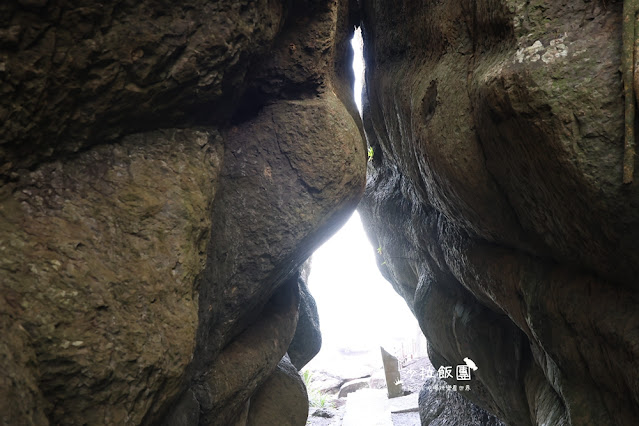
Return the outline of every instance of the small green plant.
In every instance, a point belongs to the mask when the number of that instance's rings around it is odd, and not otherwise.
[[[373,147],[368,147],[368,160],[369,162],[372,161],[374,153]]]
[[[309,370],[307,369],[302,372],[302,378],[307,389],[310,387],[312,378],[312,372]]]
[[[332,407],[333,404],[329,396],[323,393],[312,385],[312,372],[306,368],[301,374],[308,393],[309,403],[310,406],[319,408],[328,407]]]
[[[377,249],[378,254],[381,255],[382,253],[382,249],[381,244]]]
[[[320,408],[324,408],[333,407],[333,404],[327,395],[320,392],[318,392],[316,397],[312,398],[309,400],[309,404],[314,407]]]

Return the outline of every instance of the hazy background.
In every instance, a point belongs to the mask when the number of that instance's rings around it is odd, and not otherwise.
[[[375,263],[376,251],[371,245],[364,231],[359,215],[356,211],[345,226],[314,253],[309,281],[309,288],[317,303],[323,342],[321,351],[307,367],[316,370],[325,370],[344,377],[369,374],[371,367],[381,367],[380,345],[398,357],[425,350],[425,340],[414,317],[405,302],[382,276]]]
[[[369,374],[371,367],[381,367],[380,345],[398,357],[416,352],[425,354],[425,340],[414,317],[405,302],[382,276],[377,267],[375,259],[377,253],[365,234],[359,215],[356,211],[345,226],[313,254],[311,272],[309,278],[309,288],[317,303],[323,342],[321,351],[306,367],[313,370],[325,370],[345,377]],[[362,51],[363,43],[360,29],[356,29],[352,43],[354,54],[353,70],[355,75],[354,96],[361,115],[361,98],[364,70]]]

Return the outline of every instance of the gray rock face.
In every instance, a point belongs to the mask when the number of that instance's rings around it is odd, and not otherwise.
[[[312,380],[313,388],[319,392],[323,394],[334,395],[338,393],[342,385],[350,379],[345,379],[340,377],[334,376],[329,373],[322,371],[313,372]]]
[[[380,346],[385,378],[388,396],[390,398],[398,397],[403,395],[398,359],[389,353],[382,347]]]
[[[300,364],[313,355],[319,338],[313,334],[311,298],[300,289],[296,272],[316,247],[347,219],[364,191],[366,154],[351,93],[349,7],[347,2],[193,1],[174,3],[141,2],[98,5],[88,2],[9,2],[0,6],[0,76],[4,82],[0,99],[0,372],[0,422],[10,424],[234,424],[248,418],[247,403],[271,376],[295,336],[302,302],[300,330],[313,335],[293,347]]]
[[[33,171],[25,171],[20,180],[1,187],[4,194],[0,224],[0,246],[4,247],[0,268],[2,344],[0,348],[0,412],[9,424],[30,423],[105,423],[140,422],[177,394],[195,347],[198,298],[193,286],[206,261],[205,251],[210,232],[209,207],[218,190],[223,148],[218,132],[186,129],[158,131],[126,137],[117,144],[100,146],[67,162],[61,160],[45,164]],[[121,404],[110,403],[116,394]]]
[[[368,185],[361,213],[375,246],[381,246],[380,269],[413,309],[429,342],[434,367],[461,364],[466,356],[477,363],[476,384],[465,396],[510,424],[633,424],[639,416],[636,326],[639,322],[637,290],[639,271],[639,185],[622,185],[623,131],[623,100],[620,76],[621,2],[576,2],[477,1],[403,2],[363,0],[362,21],[367,65],[364,127],[375,157],[369,164]]]
[[[327,408],[323,408],[323,407],[315,410],[312,415],[313,417],[332,418],[335,416],[335,412],[333,409]]]
[[[439,426],[465,426],[469,425],[478,426],[504,426],[503,423],[465,398],[459,392],[438,389],[447,383],[436,379],[430,379],[425,382],[419,396],[419,407],[420,421],[422,425]]]
[[[351,393],[364,388],[369,388],[368,378],[364,378],[360,379],[357,379],[349,381],[343,384],[340,389],[338,394],[338,398],[345,398]]]
[[[251,398],[248,411],[246,426],[293,426],[304,425],[308,416],[309,406],[307,392],[304,383],[295,367],[291,363],[289,357],[285,356],[279,363],[276,369]]]
[[[319,317],[315,301],[309,290],[307,285],[308,277],[310,273],[311,263],[310,258],[300,270],[298,278],[298,283],[300,290],[299,318],[293,339],[288,349],[288,354],[293,365],[300,370],[321,350],[322,338],[320,330]]]
[[[31,2],[5,2],[0,13],[0,41],[3,82],[3,95],[0,101],[0,138],[3,142],[0,153],[1,173],[7,175],[21,167],[33,166],[43,159],[61,156],[107,140],[114,141],[127,134],[157,129],[202,124],[224,125],[237,108],[237,101],[246,88],[247,74],[256,56],[265,53],[281,31],[290,13],[280,2],[224,1],[212,3],[199,0],[191,0],[180,3],[156,3],[98,4],[88,1],[60,4],[51,1]]]

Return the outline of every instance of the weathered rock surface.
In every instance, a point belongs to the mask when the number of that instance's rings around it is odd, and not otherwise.
[[[399,397],[403,395],[403,393],[399,368],[399,363],[397,358],[389,353],[382,347],[380,347],[385,378],[388,395],[389,398]]]
[[[464,395],[510,424],[631,425],[639,418],[639,356],[637,278],[639,274],[639,185],[622,185],[623,129],[623,100],[620,74],[621,2],[576,1],[570,2],[484,1],[393,2],[363,0],[362,23],[367,65],[364,126],[375,156],[370,164],[367,189],[361,213],[376,247],[381,245],[380,268],[416,315],[428,341],[434,367],[462,364],[467,356],[480,367],[474,374],[473,389]]]
[[[0,6],[0,123],[0,357],[0,422],[8,424],[233,424],[247,420],[249,400],[269,380],[296,334],[301,298],[303,323],[308,320],[311,298],[298,284],[299,269],[312,251],[347,219],[363,192],[366,155],[351,93],[349,8],[346,1],[218,1],[213,3],[194,0],[180,3],[130,2],[107,5],[81,1],[71,3],[11,1]],[[300,364],[314,352],[302,344],[295,348]]]
[[[289,11],[279,2],[223,1],[212,3],[200,0],[190,0],[179,4],[136,2],[107,4],[79,1],[70,4],[44,1],[28,2],[17,1],[3,2],[0,15],[0,71],[4,79],[0,104],[0,122],[4,123],[0,132],[2,173],[6,174],[22,166],[32,166],[44,158],[77,151],[91,145],[132,133],[164,127],[191,125],[195,122],[224,125],[236,109],[238,98],[246,87],[246,78],[255,56],[266,52],[284,25]]]
[[[301,370],[321,349],[322,339],[319,322],[319,317],[315,301],[309,290],[307,283],[311,267],[310,257],[300,270],[298,281],[300,292],[299,317],[294,336],[288,349],[288,354],[291,361],[297,370]]]
[[[314,410],[312,415],[313,417],[332,418],[335,416],[335,410],[328,408],[322,407],[315,410]]]
[[[360,379],[357,379],[349,381],[343,384],[340,388],[338,394],[338,398],[344,398],[348,396],[348,394],[352,393],[361,389],[369,388],[368,378],[364,378]]]
[[[352,379],[346,379],[331,374],[323,371],[314,371],[312,375],[312,388],[323,394],[334,395],[338,393],[342,385]]]
[[[309,404],[306,387],[297,370],[286,355],[279,363],[276,369],[266,381],[261,385],[256,393],[251,397],[248,411],[247,426],[296,426],[305,424],[309,411]]]
[[[212,131],[168,130],[130,136],[116,144],[100,146],[69,161],[55,161],[23,175],[18,183],[3,186],[0,228],[3,344],[0,348],[3,375],[0,402],[0,411],[9,424],[30,418],[35,424],[43,424],[45,416],[54,422],[77,423],[140,423],[154,408],[153,400],[164,404],[179,391],[185,370],[194,351],[197,322],[197,298],[193,284],[204,265],[210,225],[210,205],[218,187],[222,147],[218,134]]]
[[[503,423],[465,398],[458,391],[450,391],[441,388],[447,383],[436,379],[428,379],[425,383],[419,394],[419,407],[420,421],[422,425],[441,426],[465,426],[469,425],[478,426],[503,426]]]

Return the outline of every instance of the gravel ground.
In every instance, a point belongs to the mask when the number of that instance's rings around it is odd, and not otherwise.
[[[332,417],[326,417],[314,415],[318,409],[314,407],[309,408],[309,416],[306,425],[321,426],[340,426],[345,413],[345,404],[340,402],[339,407],[325,409],[322,411],[328,412]]]

